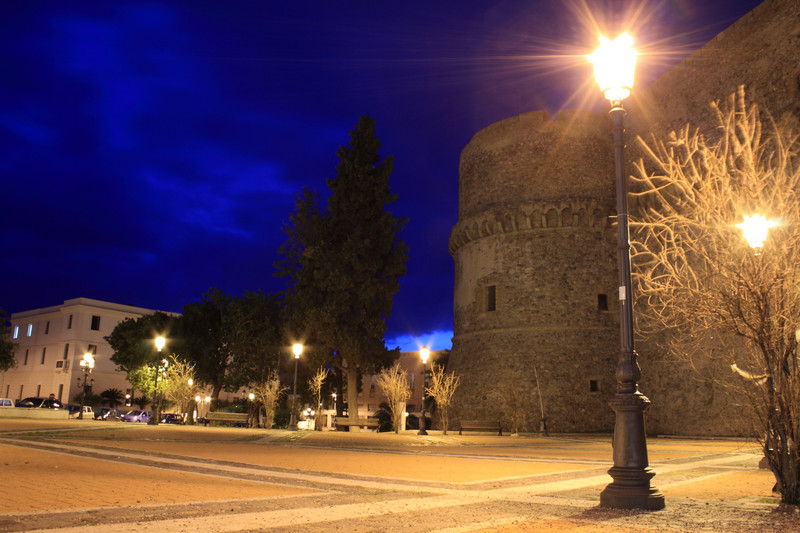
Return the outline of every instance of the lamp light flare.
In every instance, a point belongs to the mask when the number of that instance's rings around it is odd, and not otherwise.
[[[428,360],[430,354],[430,350],[427,347],[423,346],[420,350],[420,354],[423,364],[426,364]]]
[[[155,339],[155,345],[158,351],[160,352],[163,348],[165,345],[166,339],[162,336],[160,336]]]
[[[298,343],[294,344],[292,349],[296,359],[299,358],[303,350],[303,345]]]
[[[622,33],[613,41],[600,34],[600,45],[588,58],[593,65],[596,79],[605,97],[612,102],[618,102],[629,96],[634,82],[634,73],[637,53],[633,47],[633,38],[627,33]]]
[[[778,223],[772,220],[768,220],[762,215],[757,214],[750,216],[744,216],[744,222],[735,226],[742,229],[744,238],[748,243],[750,247],[757,250],[763,247],[766,240],[769,229],[778,225]]]

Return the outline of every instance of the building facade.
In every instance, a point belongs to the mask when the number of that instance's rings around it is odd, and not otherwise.
[[[15,313],[11,315],[11,341],[18,346],[15,353],[16,367],[0,375],[0,395],[17,400],[27,397],[47,397],[51,394],[64,403],[72,402],[83,390],[84,370],[80,365],[85,353],[92,353],[95,359],[95,367],[87,379],[87,384],[95,394],[111,388],[119,389],[123,394],[131,393],[131,386],[126,379],[124,373],[116,370],[116,366],[110,359],[114,352],[103,337],[110,335],[116,325],[127,318],[138,318],[156,311],[147,309],[84,298],[65,300],[61,305]]]

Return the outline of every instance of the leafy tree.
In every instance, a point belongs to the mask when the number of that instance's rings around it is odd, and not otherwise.
[[[392,416],[392,427],[397,434],[401,426],[402,418],[405,412],[406,402],[411,396],[411,391],[408,383],[407,372],[400,368],[399,364],[396,364],[387,369],[382,369],[376,378],[376,383],[382,390],[383,394],[387,399],[387,403]]]
[[[140,409],[144,409],[151,403],[151,399],[144,395],[140,395],[142,396],[134,397],[131,401],[132,405],[136,405]]]
[[[194,370],[199,383],[210,386],[212,390],[212,401],[217,402],[221,390],[234,391],[253,382],[267,379],[277,367],[279,355],[282,345],[279,305],[277,298],[258,292],[247,293],[238,299],[224,294],[218,289],[210,289],[200,300],[184,307],[181,328],[185,339],[183,356],[186,360],[195,362]]]
[[[800,440],[800,363],[798,357],[800,326],[800,143],[794,133],[773,123],[764,130],[757,106],[746,107],[742,88],[725,106],[712,105],[719,123],[717,139],[706,138],[688,128],[670,135],[667,142],[642,143],[650,162],[637,164],[642,212],[632,227],[635,271],[641,300],[640,313],[645,332],[665,333],[665,343],[674,356],[696,362],[713,358],[735,370],[718,379],[737,389],[737,397],[748,400],[753,412],[754,433],[758,435],[784,503],[800,504],[800,461],[797,444]],[[781,222],[756,249],[747,245],[737,224],[756,212]]]
[[[110,388],[101,392],[100,395],[102,398],[104,403],[108,405],[112,408],[115,408],[122,403],[124,398],[124,394],[119,389],[115,388]]]
[[[435,400],[436,405],[436,409],[440,417],[440,421],[444,436],[447,434],[449,422],[449,409],[452,404],[452,399],[460,381],[460,376],[455,376],[454,372],[446,373],[443,365],[431,364],[431,376],[430,387],[426,388],[426,393]]]
[[[154,364],[160,356],[155,346],[154,339],[159,336],[167,338],[168,348],[173,349],[176,339],[179,335],[178,329],[179,325],[178,318],[159,311],[137,318],[128,318],[119,323],[105,340],[109,343],[114,352],[111,359],[119,369],[129,374],[147,364]],[[129,375],[128,381],[134,384]],[[137,383],[134,388],[140,388]]]
[[[14,356],[14,352],[16,349],[16,344],[10,341],[11,333],[10,323],[8,321],[8,315],[4,310],[0,308],[0,372],[4,372],[16,366],[16,360]]]
[[[329,349],[317,351],[316,364],[331,363],[346,371],[349,414],[352,423],[358,420],[358,373],[372,374],[389,365],[399,354],[399,350],[387,351],[384,340],[387,319],[390,314],[394,295],[399,289],[399,278],[406,272],[407,246],[398,236],[405,223],[386,208],[396,200],[388,185],[394,158],[381,158],[373,119],[364,116],[350,133],[350,143],[339,148],[336,178],[326,180],[331,193],[324,208],[318,196],[306,189],[296,196],[295,210],[284,230],[288,238],[278,251],[284,258],[277,263],[278,275],[288,276],[287,306],[292,326],[306,344],[322,345]],[[358,431],[357,424],[350,431]]]

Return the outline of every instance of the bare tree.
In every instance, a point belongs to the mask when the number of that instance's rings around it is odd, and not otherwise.
[[[498,402],[502,409],[502,416],[508,427],[511,434],[517,436],[520,432],[527,429],[527,419],[526,406],[529,393],[524,393],[518,388],[511,383],[507,383],[501,387],[496,394]]]
[[[667,142],[641,142],[650,161],[636,164],[641,216],[632,225],[634,258],[645,332],[666,335],[668,348],[678,357],[689,358],[695,356],[721,358],[717,363],[735,369],[723,378],[752,409],[752,421],[784,503],[800,504],[800,464],[797,445],[800,440],[800,367],[797,349],[800,333],[800,145],[797,135],[767,119],[764,130],[757,106],[746,107],[743,88],[724,105],[712,104],[718,123],[719,137],[713,141],[688,128],[671,134]],[[770,230],[767,238],[748,246],[738,224],[757,213],[779,223]]]
[[[322,389],[324,382],[328,375],[328,370],[324,367],[320,367],[314,375],[312,375],[308,382],[309,389],[315,401],[314,411],[318,414],[316,414],[315,422],[318,420],[322,409]],[[323,429],[320,425],[315,423],[315,429],[319,430]]]
[[[458,386],[460,379],[452,373],[445,373],[444,366],[433,364],[431,367],[431,376],[430,387],[426,387],[426,392],[429,396],[433,397],[436,403],[436,409],[439,415],[443,434],[447,434],[449,419],[448,415],[454,393]]]
[[[405,412],[406,401],[411,397],[411,393],[407,377],[407,372],[399,367],[398,363],[389,368],[381,370],[376,379],[377,385],[381,388],[389,406],[392,416],[392,426],[396,434],[399,433],[401,422]]]
[[[180,413],[185,416],[189,410],[189,406],[195,395],[196,388],[194,383],[196,378],[193,365],[178,358],[173,354],[169,358],[169,364],[167,367],[164,382],[164,393],[166,397],[177,405]]]
[[[265,427],[270,430],[274,422],[275,411],[278,402],[288,388],[281,386],[277,375],[273,373],[267,381],[256,385],[253,389],[253,393],[256,401],[260,403],[263,407],[265,415]]]

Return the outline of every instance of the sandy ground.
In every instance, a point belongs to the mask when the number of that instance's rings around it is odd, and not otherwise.
[[[315,433],[171,426],[156,427],[88,421],[52,423],[7,419],[0,421],[0,467],[0,531],[24,531],[72,526],[74,531],[116,531],[114,523],[128,531],[192,531],[194,516],[205,516],[203,531],[239,531],[222,517],[227,513],[246,524],[247,513],[259,513],[259,531],[275,519],[275,531],[445,531],[689,531],[698,530],[731,531],[800,531],[800,517],[793,508],[776,514],[771,473],[757,469],[758,456],[751,444],[738,441],[703,441],[653,438],[649,443],[651,463],[664,466],[654,481],[667,498],[669,511],[680,517],[677,523],[662,512],[639,516],[592,509],[612,454],[608,436],[558,436],[551,439],[471,436]],[[531,519],[531,505],[520,507],[515,502],[530,483],[599,477],[598,485],[587,485],[557,493],[552,505],[546,492],[540,518]],[[413,509],[434,506],[409,525],[390,529],[377,500],[403,497],[413,518]],[[326,521],[303,515],[303,509],[310,501],[331,515]],[[457,528],[420,525],[433,516],[441,526],[465,522],[473,526]],[[173,514],[185,521],[171,529],[159,521]],[[435,502],[448,494],[462,495],[462,504]],[[746,519],[728,517],[738,509],[733,504],[751,509]],[[245,475],[222,471],[233,464],[252,469]],[[340,519],[356,512],[365,513],[360,525]],[[152,521],[135,526],[128,523],[143,516]],[[510,501],[498,497],[494,490],[511,494]],[[404,492],[397,483],[415,485]],[[88,524],[106,524],[98,529],[90,529]],[[705,467],[690,466],[711,459]],[[427,498],[418,491],[433,491]],[[477,503],[486,494],[486,505]],[[276,525],[285,522],[303,527]]]

